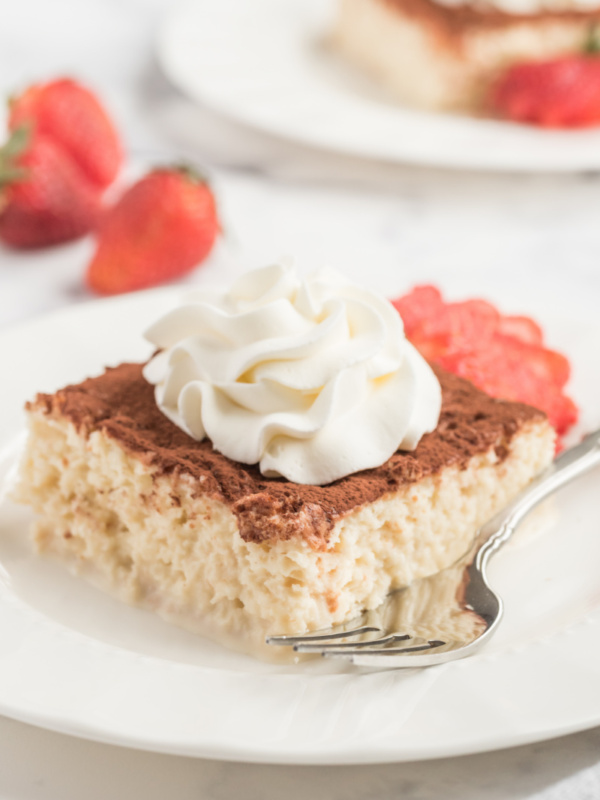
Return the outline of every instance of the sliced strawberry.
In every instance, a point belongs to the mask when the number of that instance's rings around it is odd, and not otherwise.
[[[541,381],[545,381],[561,389],[568,382],[570,375],[570,365],[566,357],[559,353],[544,347],[520,343],[523,357],[527,362],[529,368],[536,377]],[[501,337],[506,340],[507,337]]]
[[[560,389],[565,383],[565,373],[568,377],[569,366],[567,360],[559,354],[535,345],[529,345],[513,338],[495,333],[482,347],[474,347],[468,351],[456,351],[445,356],[439,361],[442,366],[466,377],[467,371],[471,376],[471,380],[479,385],[484,383],[486,387],[495,387],[492,394],[509,399],[522,399],[525,403],[527,394],[541,384],[549,389]]]
[[[393,301],[392,302],[400,314],[404,323],[405,329],[408,336],[414,331],[421,321],[433,317],[443,309],[444,305],[441,294],[436,287],[429,285],[422,285],[416,287],[409,293]]]
[[[438,363],[446,369],[467,379],[492,396],[502,399],[524,402],[544,410],[559,433],[563,433],[572,420],[574,404],[561,394],[561,385],[556,378],[556,369],[564,370],[566,359],[558,354],[537,346],[525,344],[511,337],[496,334],[482,347],[469,352],[450,354],[441,358]]]
[[[484,348],[474,348],[467,352],[461,352],[455,351],[444,356],[437,361],[443,368],[469,380],[479,387],[493,396],[506,399],[521,400],[520,394],[527,391],[527,387],[522,383],[522,372],[526,373],[526,383],[530,382],[530,377],[527,373],[527,366],[520,354],[512,345],[514,340],[509,340],[508,350],[495,336]]]
[[[437,363],[442,358],[449,354],[449,337],[445,335],[434,337],[429,337],[415,332],[410,338],[411,343],[416,347],[426,360]],[[455,352],[459,352],[457,349]]]
[[[537,323],[528,316],[502,316],[499,321],[497,329],[499,333],[518,339],[523,342],[535,345],[542,345],[543,341],[543,332]]]
[[[405,326],[409,337],[425,358],[470,381],[494,397],[527,403],[545,411],[560,435],[577,420],[577,409],[572,400],[563,394],[562,389],[568,380],[570,369],[568,360],[562,355],[543,346],[543,333],[535,321],[525,316],[502,316],[487,301],[477,300],[446,304],[435,287],[419,287],[393,303],[408,322]]]
[[[578,420],[579,412],[577,407],[571,398],[564,394],[554,395],[553,405],[547,406],[548,410],[547,412],[551,422],[554,426],[560,436],[564,435]]]
[[[485,301],[481,300],[469,300],[462,302],[442,305],[435,315],[421,320],[414,330],[414,337],[419,340],[432,339],[440,342],[445,341],[446,351],[462,350],[476,342],[481,342],[492,336],[497,327],[499,320],[499,314],[495,308]]]
[[[600,123],[600,57],[587,55],[576,55],[545,61],[524,63],[513,65],[498,79],[491,92],[491,107],[500,115],[515,121],[556,128],[583,127]]]
[[[492,335],[499,321],[499,314],[493,306],[484,300],[472,300],[448,304],[444,303],[438,289],[432,286],[417,286],[408,294],[393,301],[404,322],[406,334],[429,360],[435,360],[447,352],[469,348],[473,341],[480,341]]]

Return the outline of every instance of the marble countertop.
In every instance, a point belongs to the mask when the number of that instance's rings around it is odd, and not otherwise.
[[[286,253],[294,253],[304,265],[327,263],[357,275],[364,270],[381,290],[393,294],[413,282],[435,279],[456,296],[487,293],[511,311],[528,310],[544,318],[550,308],[570,316],[596,315],[600,293],[600,175],[588,174],[556,176],[466,173],[367,162],[299,147],[238,126],[206,109],[193,106],[162,78],[152,50],[156,32],[170,4],[165,0],[22,0],[6,10],[0,32],[0,90],[7,96],[15,87],[49,76],[70,73],[96,87],[114,113],[130,154],[130,176],[152,163],[186,155],[201,163],[211,175],[218,194],[226,235],[206,267],[186,280],[190,284],[210,274],[228,277],[244,266],[258,265]],[[78,740],[0,718],[0,800],[126,798],[244,798],[404,798],[415,800],[499,800],[507,797],[534,800],[589,800],[600,797],[600,729],[592,730],[556,740],[499,752],[423,763],[346,768],[249,766],[150,754]],[[10,326],[39,314],[90,299],[80,280],[91,242],[85,241],[41,253],[15,253],[0,249],[0,327]]]

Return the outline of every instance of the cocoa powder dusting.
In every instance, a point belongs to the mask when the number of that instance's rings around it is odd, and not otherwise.
[[[468,382],[438,368],[434,368],[442,386],[443,402],[441,417],[436,431],[424,436],[414,452],[397,452],[382,466],[350,475],[326,486],[300,485],[281,479],[264,478],[257,467],[238,463],[213,450],[210,440],[195,441],[164,416],[155,404],[153,387],[144,380],[141,364],[125,364],[108,370],[102,375],[65,388],[53,395],[40,394],[28,408],[69,419],[84,437],[95,431],[101,431],[152,468],[156,475],[186,474],[198,481],[198,494],[206,494],[229,505],[237,518],[241,536],[247,541],[259,542],[276,539],[305,538],[315,550],[325,548],[331,530],[339,518],[358,507],[451,466],[464,468],[472,457],[493,447],[500,458],[506,458],[511,437],[527,422],[546,418],[542,412],[523,404],[494,400]]]
[[[538,12],[519,14],[507,12],[474,0],[467,0],[459,5],[445,4],[436,0],[378,0],[400,14],[414,18],[433,27],[439,36],[448,40],[448,44],[458,45],[456,38],[462,35],[492,29],[503,29],[528,23],[588,23],[593,24],[600,21],[600,13],[599,9],[544,9]]]

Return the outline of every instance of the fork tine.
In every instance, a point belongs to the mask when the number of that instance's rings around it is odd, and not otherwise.
[[[375,656],[380,657],[382,662],[386,662],[382,656],[407,655],[433,649],[446,644],[446,642],[438,640],[432,640],[424,644],[407,647],[372,648],[358,647],[351,649],[340,650],[338,645],[330,648],[326,647],[321,648],[320,652],[325,657],[336,657],[349,658],[355,662],[354,656]]]
[[[266,637],[266,644],[285,645],[293,645],[314,642],[324,642],[344,638],[348,638],[370,632],[381,633],[381,628],[373,626],[362,626],[357,628],[346,631],[323,633],[296,635],[271,635]]]
[[[412,638],[409,634],[400,634],[394,633],[379,638],[366,640],[361,642],[345,642],[333,644],[327,647],[327,652],[342,652],[347,649],[358,648],[362,649],[372,646],[381,646],[395,642],[408,640]],[[323,647],[322,643],[314,642],[316,643],[299,643],[293,646],[297,652],[305,652],[322,651]]]

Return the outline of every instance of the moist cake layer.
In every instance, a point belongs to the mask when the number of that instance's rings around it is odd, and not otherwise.
[[[451,566],[469,546],[478,527],[508,502],[553,458],[554,435],[545,419],[527,421],[511,439],[506,456],[500,459],[494,447],[472,457],[464,467],[450,466],[350,511],[332,527],[326,544],[310,542],[304,535],[285,539],[243,540],[232,506],[198,491],[198,481],[185,472],[158,473],[99,429],[82,436],[68,419],[36,411],[30,414],[30,437],[22,468],[18,499],[31,505],[38,517],[33,534],[39,552],[56,556],[71,569],[124,600],[156,612],[168,620],[242,650],[270,659],[277,655],[263,644],[266,634],[314,631],[353,619],[361,609],[377,609],[390,591]]]
[[[514,63],[555,58],[566,54],[583,52],[594,25],[600,22],[600,6],[593,10],[541,11],[535,14],[512,14],[472,4],[448,7],[430,0],[342,0],[333,36],[335,45],[340,52],[369,73],[401,101],[423,108],[487,112],[489,87],[498,74]]]
[[[354,474],[326,486],[299,485],[280,479],[265,479],[256,467],[234,462],[212,449],[210,440],[195,441],[166,418],[156,406],[153,389],[144,379],[141,364],[123,364],[83,383],[67,387],[54,395],[40,395],[29,409],[69,421],[86,439],[93,432],[101,432],[147,466],[153,476],[186,475],[193,479],[194,491],[229,506],[237,521],[240,537],[249,543],[304,538],[314,550],[326,548],[336,523],[353,510],[440,473],[447,468],[466,469],[474,457],[493,451],[496,460],[501,461],[508,455],[513,437],[525,427],[546,421],[543,413],[523,404],[494,400],[468,382],[436,368],[442,388],[443,402],[440,420],[435,432],[425,435],[414,452],[398,452],[381,467]]]

